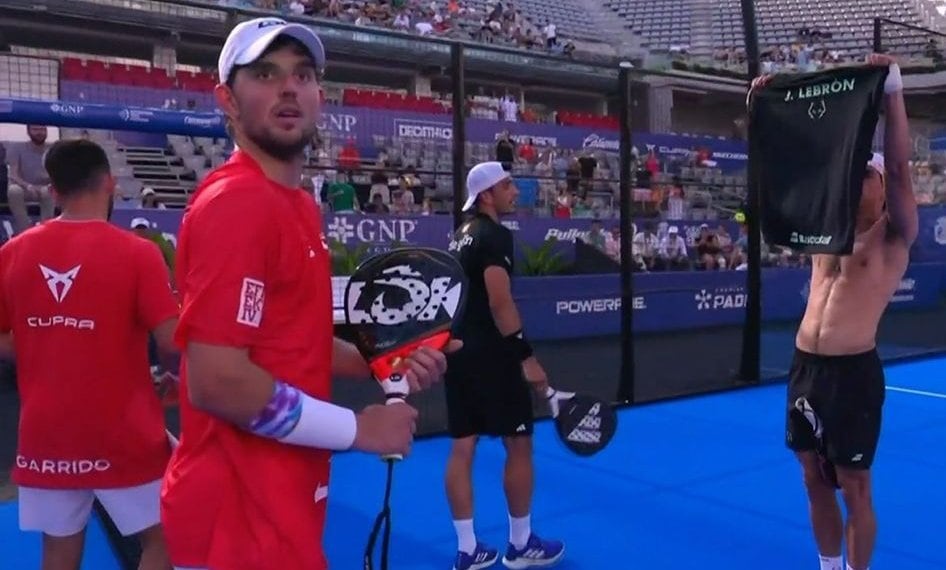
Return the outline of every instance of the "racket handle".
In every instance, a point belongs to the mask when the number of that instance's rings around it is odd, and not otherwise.
[[[396,395],[388,394],[386,401],[386,405],[393,405],[406,403],[404,399]],[[400,454],[388,454],[380,456],[383,461],[399,461],[403,460],[403,456]]]
[[[383,390],[386,396],[386,405],[402,404],[406,403],[405,399],[410,392],[410,388],[406,378],[403,374],[394,372],[386,379],[380,381]],[[382,460],[389,461],[387,460],[399,461],[403,459],[402,454],[389,454],[381,456]]]

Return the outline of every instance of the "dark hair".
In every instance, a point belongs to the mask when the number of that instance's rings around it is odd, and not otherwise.
[[[232,89],[235,83],[235,77],[240,70],[252,66],[255,62],[273,52],[288,46],[292,46],[297,53],[304,54],[312,58],[311,54],[306,46],[300,41],[290,36],[285,35],[281,35],[274,39],[259,57],[253,62],[243,65],[236,65],[232,67],[229,75],[226,80],[225,84]],[[313,58],[313,66],[315,62]]]
[[[69,197],[82,193],[96,190],[101,182],[102,177],[110,173],[110,166],[104,149],[92,141],[79,139],[79,140],[58,141],[51,146],[44,157],[44,167],[57,194],[63,197]]]

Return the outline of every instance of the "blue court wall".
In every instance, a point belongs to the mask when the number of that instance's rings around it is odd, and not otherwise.
[[[642,333],[663,332],[741,324],[745,321],[746,273],[739,271],[716,272],[675,272],[633,275],[633,331]],[[531,339],[558,339],[620,334],[621,305],[619,274],[573,276],[521,277],[514,280],[514,294],[526,329]],[[763,269],[762,278],[763,302],[763,321],[796,320],[802,316],[807,298],[810,269]],[[889,306],[891,311],[933,308],[946,290],[946,263],[913,263],[908,269]]]

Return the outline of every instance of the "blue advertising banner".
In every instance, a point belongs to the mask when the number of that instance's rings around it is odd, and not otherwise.
[[[721,272],[673,272],[634,275],[634,331],[642,333],[681,330],[740,324],[744,322],[746,297],[744,272],[725,271]],[[528,334],[533,339],[558,339],[620,334],[621,301],[618,275],[521,278],[514,280],[514,294]],[[808,291],[810,271],[806,269],[765,269],[762,274],[764,295],[763,319],[767,321],[798,319],[804,312]],[[891,301],[890,310],[919,309],[935,306],[944,287],[946,264],[912,264]]]
[[[946,262],[946,206],[937,205],[933,206],[921,206],[918,211],[919,217],[919,233],[911,251],[911,260],[922,262]]]
[[[417,216],[405,216],[362,214],[344,214],[324,213],[323,217],[324,231],[329,241],[337,241],[351,249],[361,248],[370,253],[385,251],[395,242],[405,245],[416,245],[446,249],[453,230],[452,217],[445,215]],[[576,238],[586,238],[591,227],[591,219],[536,218],[525,216],[510,216],[502,220],[503,224],[513,231],[517,245],[525,244],[534,247],[549,239],[553,239],[567,244],[574,242]],[[112,222],[123,227],[128,227],[134,218],[145,218],[153,228],[163,232],[174,244],[183,214],[183,210],[131,209],[116,208],[112,216]],[[694,247],[702,222],[687,221],[670,222],[679,227],[689,247]],[[739,226],[733,222],[714,222],[713,227],[724,225],[734,240],[739,234]],[[605,231],[618,224],[618,220],[603,220],[602,226]],[[563,253],[569,256],[573,255],[572,248],[562,248]],[[7,236],[11,235],[12,227],[7,223]],[[641,225],[642,221],[635,224],[635,230]]]
[[[141,107],[106,105],[81,102],[56,102],[0,98],[0,122],[169,134],[215,137],[225,137],[223,117],[217,113],[174,111]],[[323,108],[321,129],[337,140],[353,139],[361,149],[374,150],[374,135],[448,142],[453,138],[451,115],[432,114],[369,108],[328,105]],[[466,139],[474,143],[494,143],[504,130],[519,142],[531,138],[536,145],[573,149],[587,148],[617,152],[619,148],[619,132],[611,129],[596,129],[548,124],[509,122],[474,118],[466,120]],[[745,169],[747,161],[746,144],[742,141],[709,137],[696,137],[668,134],[634,133],[634,143],[642,157],[653,149],[661,159],[683,155],[700,148],[708,150],[721,169],[727,172]]]

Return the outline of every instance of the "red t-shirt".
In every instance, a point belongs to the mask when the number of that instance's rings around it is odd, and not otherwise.
[[[180,230],[176,275],[184,306],[176,337],[182,349],[191,341],[248,349],[251,360],[269,373],[317,398],[329,400],[333,335],[330,258],[321,225],[321,216],[313,197],[302,190],[284,187],[269,180],[251,157],[239,151],[200,185],[188,206]],[[182,437],[169,466],[162,493],[162,517],[172,562],[178,566],[231,570],[268,568],[317,570],[327,568],[320,542],[325,519],[330,452],[286,444],[254,435],[230,423],[194,408],[184,397],[181,402]],[[186,393],[188,379],[186,360],[181,373],[182,393]]]
[[[153,384],[148,357],[148,332],[178,314],[178,306],[169,286],[169,273],[159,249],[152,243],[105,221],[64,221],[55,219],[22,233],[0,248],[0,332],[13,332],[21,408],[18,449],[12,477],[18,485],[45,488],[112,488],[139,485],[162,478],[170,455],[163,410]]]

